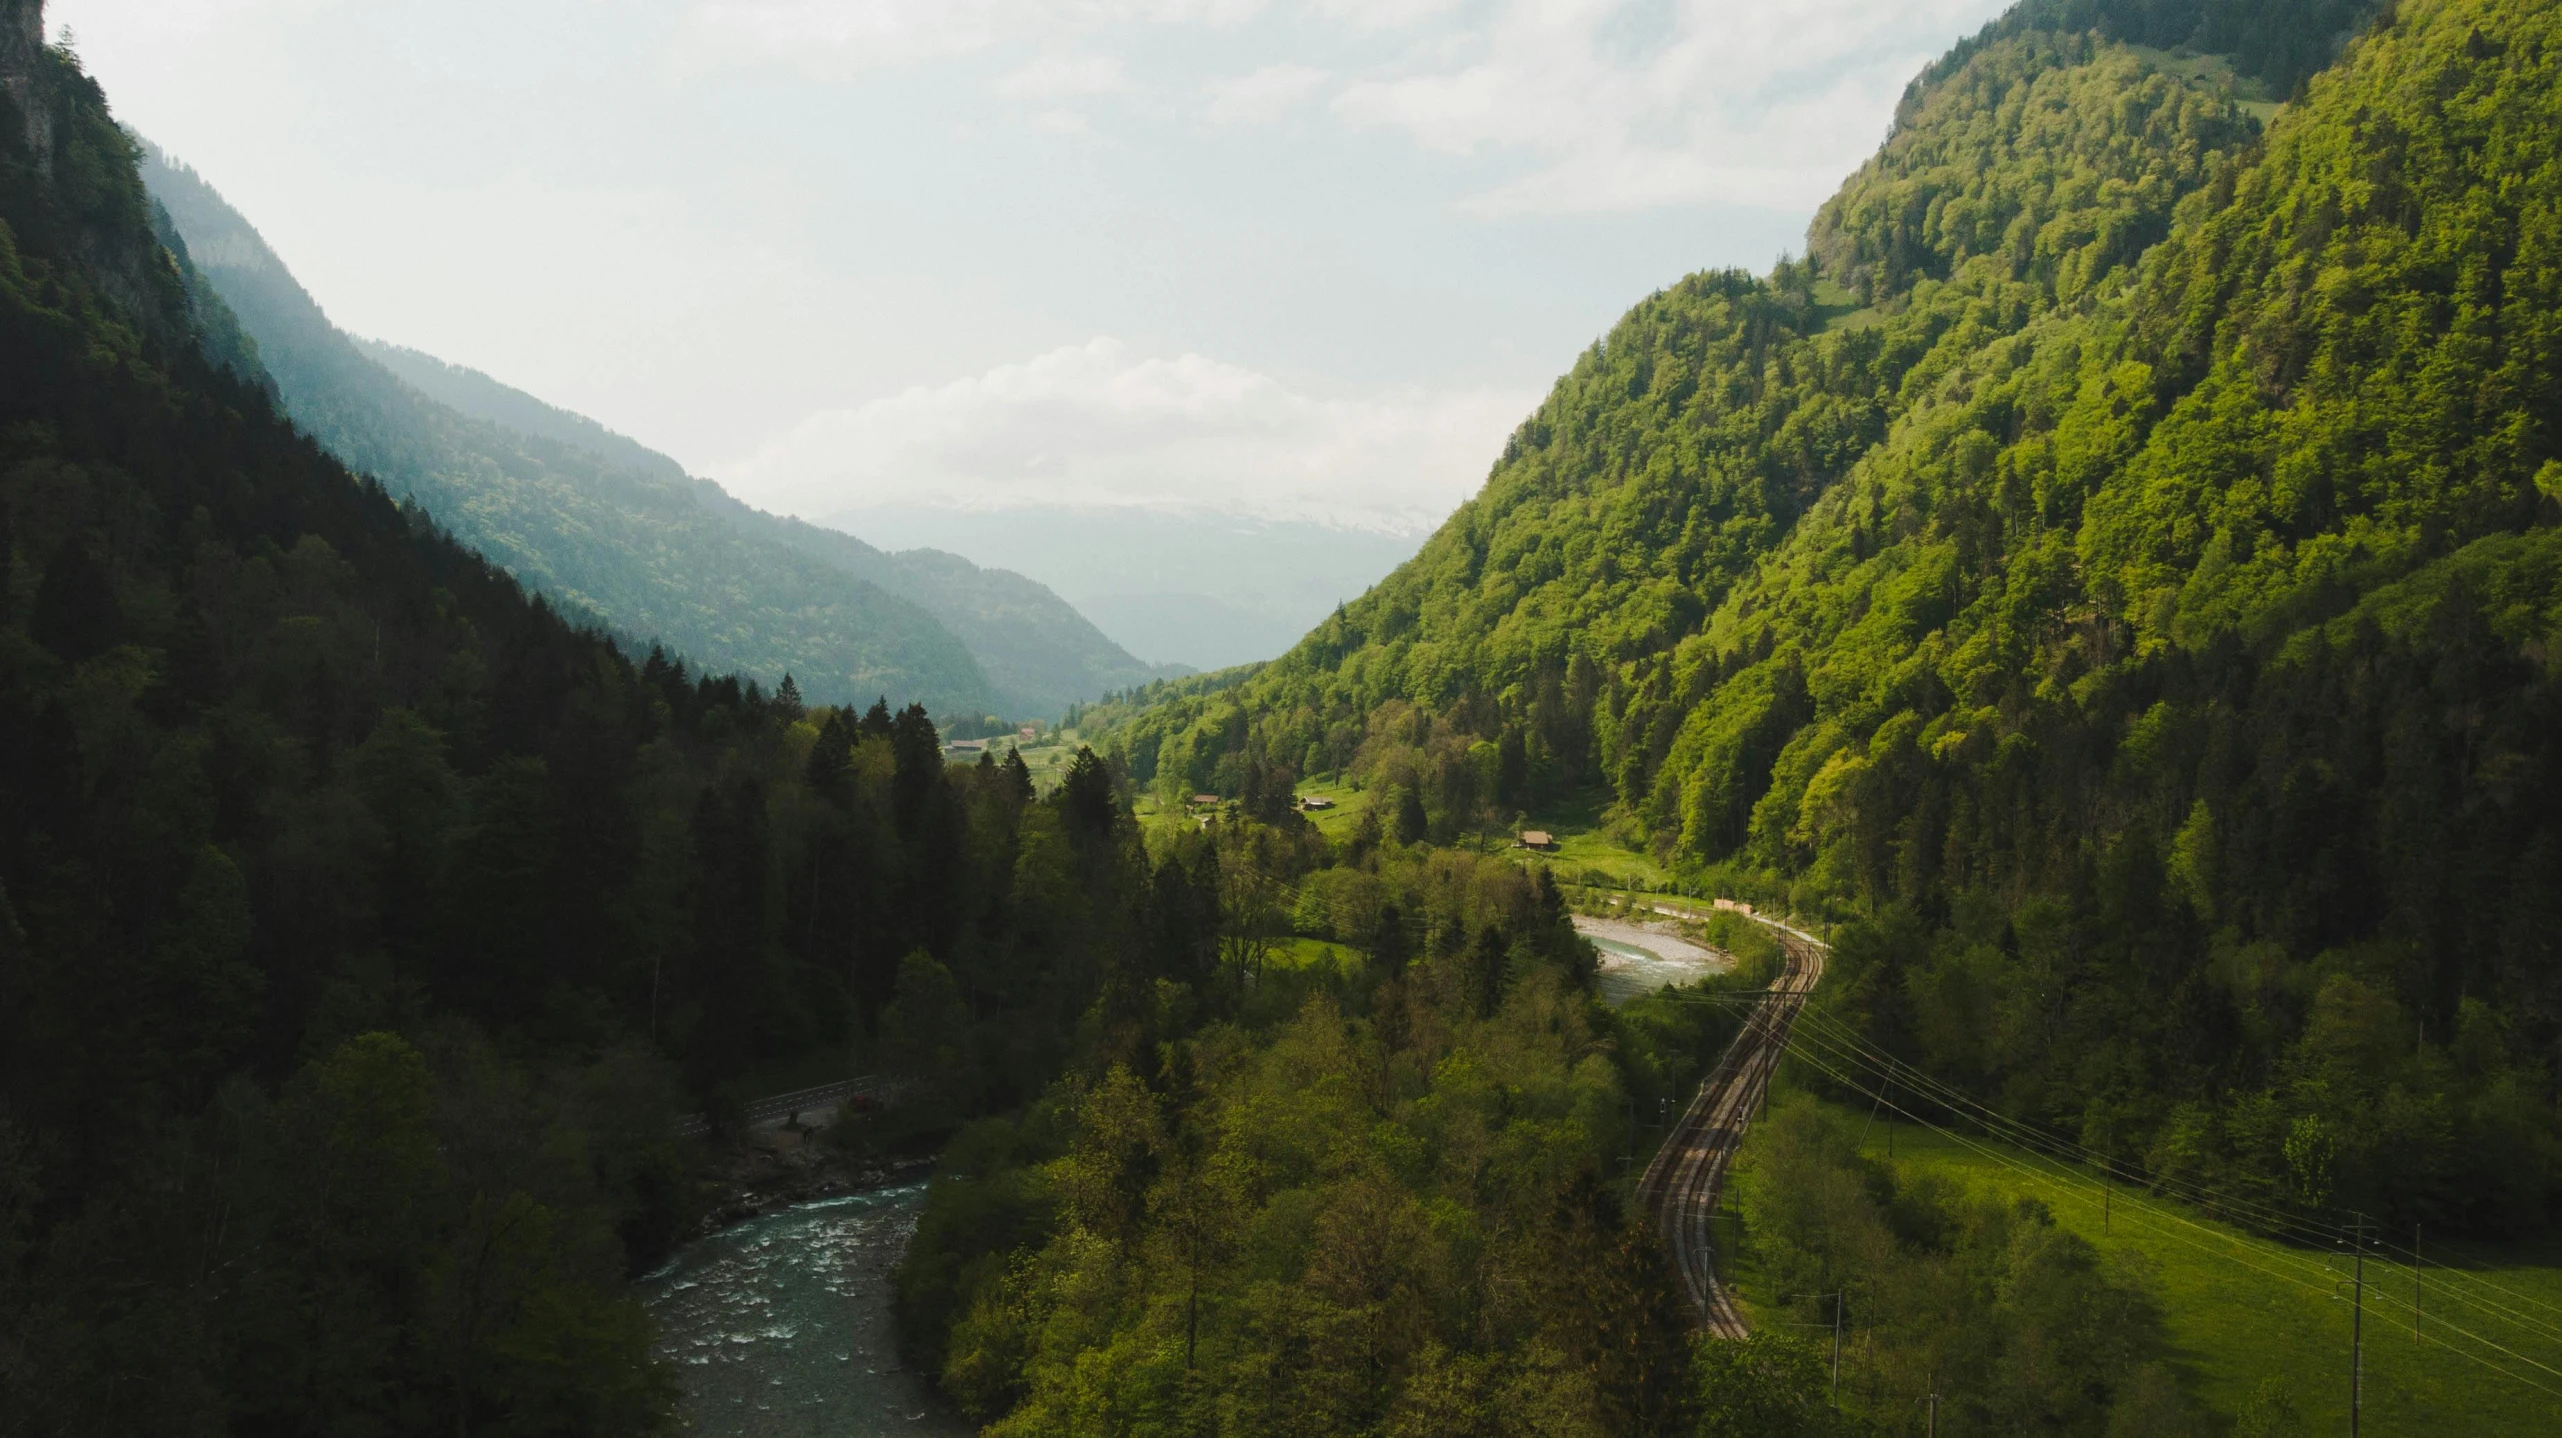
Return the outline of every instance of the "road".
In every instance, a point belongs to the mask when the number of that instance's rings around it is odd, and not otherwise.
[[[1687,1294],[1709,1334],[1722,1339],[1742,1339],[1749,1331],[1740,1311],[1716,1275],[1711,1224],[1733,1156],[1763,1098],[1795,1020],[1822,973],[1827,947],[1810,935],[1776,921],[1756,917],[1778,937],[1787,957],[1786,967],[1706,1079],[1640,1180],[1640,1194],[1655,1216]],[[1696,918],[1690,911],[1654,904],[1656,912]]]

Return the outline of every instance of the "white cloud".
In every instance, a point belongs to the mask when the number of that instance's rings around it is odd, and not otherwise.
[[[1114,50],[1135,27],[1234,27],[1253,20],[1258,45],[1288,47],[1251,73],[1196,81],[1211,126],[1266,124],[1315,99],[1330,82],[1317,57],[1352,77],[1333,101],[1334,113],[1351,128],[1401,131],[1432,152],[1513,156],[1520,173],[1472,197],[1463,208],[1479,214],[1613,212],[1720,201],[1781,209],[1812,207],[1872,148],[1907,79],[1954,36],[1997,14],[2009,0],[1246,0],[689,0],[724,42],[799,64],[839,70],[913,63],[999,47],[1027,47],[1043,55],[999,82],[1002,95],[1052,103],[1128,87]]]
[[[714,36],[764,56],[817,66],[855,69],[908,64],[978,51],[998,44],[1136,24],[1235,24],[1261,11],[1264,0],[696,0],[696,21]]]
[[[1204,117],[1213,125],[1269,124],[1310,99],[1329,80],[1328,72],[1309,66],[1284,63],[1267,66],[1244,75],[1211,82],[1205,86]]]
[[[1059,505],[1201,510],[1409,532],[1428,528],[1476,489],[1535,394],[1487,390],[1397,393],[1363,400],[1313,399],[1257,371],[1190,354],[1170,358],[1136,355],[1116,340],[1100,338],[942,386],[920,387],[851,408],[821,412],[745,461],[717,469],[718,478],[749,499],[811,516],[919,502],[972,509]]]
[[[982,49],[1004,33],[1007,10],[1015,8],[1004,0],[946,0],[921,5],[903,0],[704,0],[697,14],[704,28],[721,38],[768,57],[811,59],[814,52],[853,67],[907,64]]]
[[[1485,213],[1610,211],[1719,200],[1778,207],[1812,206],[1876,145],[1880,125],[1911,75],[1955,34],[1999,12],[2003,0],[1786,0],[1683,0],[1664,15],[1634,0],[1511,0],[1450,59],[1355,84],[1336,100],[1336,112],[1355,126],[1401,129],[1428,149],[1457,154],[1510,149],[1540,157],[1541,168],[1475,198],[1469,207]]]
[[[1464,8],[1467,0],[1308,0],[1307,9],[1318,16],[1359,31],[1380,31],[1413,26]]]
[[[1127,80],[1119,60],[1110,56],[1087,55],[1046,55],[1005,75],[996,82],[996,92],[1008,98],[1051,101],[1113,94],[1126,88]]]

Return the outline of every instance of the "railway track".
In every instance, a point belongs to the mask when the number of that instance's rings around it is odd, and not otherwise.
[[[1721,1339],[1742,1339],[1750,1331],[1738,1307],[1716,1274],[1714,1238],[1710,1227],[1731,1162],[1785,1050],[1792,1025],[1821,975],[1828,948],[1810,936],[1770,920],[1759,920],[1775,932],[1787,957],[1786,968],[1755,1008],[1651,1162],[1640,1182],[1640,1196],[1654,1214],[1686,1293],[1707,1332]]]

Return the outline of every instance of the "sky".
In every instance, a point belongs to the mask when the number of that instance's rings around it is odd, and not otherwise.
[[[1547,387],[1634,302],[1700,268],[1767,266],[1800,245],[1813,210],[1880,141],[1908,78],[2003,7],[1999,0],[491,0],[53,0],[49,8],[126,123],[196,169],[249,217],[341,327],[474,367],[633,436],[764,506],[821,518],[916,502],[967,508],[1150,506],[1415,534],[1467,497]]]

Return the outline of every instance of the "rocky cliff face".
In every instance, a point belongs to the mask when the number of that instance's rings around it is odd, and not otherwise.
[[[43,45],[43,0],[0,0],[0,74],[24,74],[31,65],[35,54]]]
[[[38,94],[38,69],[44,47],[43,0],[0,0],[0,90],[9,96],[22,119],[30,151],[40,171],[50,172],[52,130],[50,108],[40,102]]]

